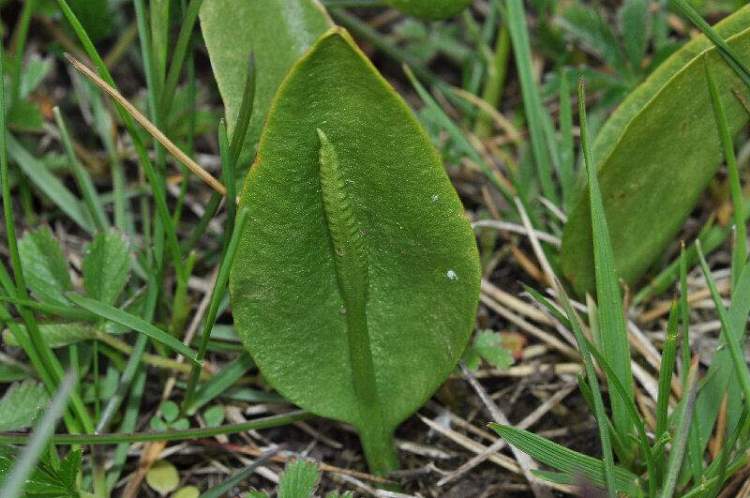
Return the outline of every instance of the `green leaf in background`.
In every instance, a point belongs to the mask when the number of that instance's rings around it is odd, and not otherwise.
[[[476,336],[473,345],[467,349],[464,360],[468,368],[475,371],[480,365],[482,358],[494,367],[500,369],[507,369],[514,363],[514,359],[510,351],[504,346],[502,334],[491,330],[481,330]]]
[[[42,384],[32,380],[27,380],[21,383],[12,384],[5,393],[2,399],[0,399],[0,432],[16,431],[27,428],[32,426],[35,420],[42,410],[47,406],[49,399],[46,389]]]
[[[720,164],[722,155],[702,60],[704,55],[721,94],[731,132],[735,133],[748,121],[748,115],[732,91],[748,94],[746,87],[721,58],[711,42],[701,35],[675,53],[626,99],[606,123],[596,139],[593,152],[610,232],[618,275],[631,285],[651,266],[672,240]],[[591,221],[587,188],[582,190],[571,212],[563,234],[561,263],[564,274],[579,294],[594,288]],[[750,6],[746,6],[715,27],[737,53],[746,54],[750,49]]]
[[[46,344],[52,349],[63,347],[80,342],[80,341],[92,339],[96,337],[96,327],[88,323],[72,322],[64,323],[41,323],[38,325],[40,333]],[[3,330],[3,339],[6,345],[18,347],[18,344],[14,336],[9,330]],[[26,330],[24,325],[18,324],[18,327],[22,330]]]
[[[297,61],[319,36],[332,26],[332,22],[322,6],[315,0],[204,0],[200,13],[201,28],[209,55],[213,71],[225,107],[228,130],[231,137],[238,119],[247,76],[248,64],[251,53],[255,56],[256,82],[253,112],[238,166],[239,172],[244,173],[254,153],[272,99],[279,85],[291,66]]]
[[[391,439],[394,428],[427,400],[451,372],[463,352],[471,332],[478,299],[480,275],[477,247],[463,208],[434,148],[407,106],[379,74],[344,30],[334,29],[323,36],[290,72],[274,100],[259,148],[258,160],[248,175],[241,201],[250,214],[233,266],[230,287],[236,329],[267,381],[289,400],[317,414],[350,423],[358,429],[372,472],[384,473],[397,465]]]
[[[68,264],[63,253],[61,246],[48,227],[42,227],[26,234],[18,243],[19,252],[29,290],[41,300],[57,304],[68,304],[65,293],[72,289],[72,283],[70,277]]]
[[[98,233],[87,248],[82,269],[85,289],[88,296],[110,305],[114,304],[127,283],[130,270],[131,259],[127,242],[119,232],[111,231],[107,233]]]
[[[624,45],[624,51],[633,69],[638,69],[644,58],[648,45],[651,15],[649,12],[649,2],[646,0],[625,0],[622,5],[617,14],[618,22]]]
[[[48,457],[44,457],[37,465],[33,472],[26,481],[22,497],[27,498],[81,498],[76,482],[81,468],[82,453],[80,449],[69,452],[64,459],[58,462],[51,462]],[[3,483],[13,464],[18,457],[15,449],[7,446],[0,446],[0,485]]]
[[[175,490],[179,484],[180,480],[179,474],[176,467],[171,463],[166,460],[157,460],[147,473],[145,478],[148,485],[154,490],[162,496],[164,496]]]
[[[312,497],[318,482],[320,476],[316,463],[303,460],[296,460],[287,464],[284,471],[279,480],[278,495],[279,498],[307,498]]]
[[[109,0],[67,0],[70,6],[85,29],[90,38],[95,42],[110,35],[113,27],[111,14],[108,7]]]
[[[473,0],[386,0],[386,3],[412,16],[435,20],[444,19],[455,16],[465,9],[471,4]]]

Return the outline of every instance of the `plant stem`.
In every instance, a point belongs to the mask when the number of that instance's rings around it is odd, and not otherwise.
[[[261,418],[242,423],[205,428],[196,428],[178,431],[131,433],[89,434],[61,434],[52,436],[51,443],[58,445],[98,445],[143,442],[179,441],[208,438],[219,435],[225,435],[288,425],[311,417],[310,413],[300,410]],[[26,444],[30,436],[26,434],[10,433],[0,433],[0,444]]]

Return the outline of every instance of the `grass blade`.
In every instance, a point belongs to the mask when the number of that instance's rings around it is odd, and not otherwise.
[[[51,442],[56,445],[68,445],[72,446],[85,445],[105,445],[127,443],[165,441],[182,441],[208,438],[219,435],[233,434],[287,425],[310,418],[310,414],[300,409],[282,414],[259,418],[242,423],[225,425],[216,427],[196,428],[181,430],[172,430],[159,432],[92,434],[61,434],[52,436]],[[26,434],[0,433],[0,444],[26,444],[30,437]]]
[[[136,316],[119,309],[96,300],[71,293],[67,297],[75,304],[82,308],[103,318],[126,327],[143,334],[168,347],[200,367],[202,362],[198,360],[197,353],[193,350],[171,335],[148,322]]]
[[[682,410],[674,439],[671,448],[666,479],[662,489],[661,498],[671,498],[673,495],[684,457],[687,443],[689,435],[691,422],[694,410],[698,384],[697,379],[698,368],[699,366],[697,355],[692,365],[688,377],[689,390],[687,396],[682,405]]]
[[[106,231],[110,225],[90,175],[82,166],[75,153],[71,139],[59,108],[55,107],[53,112],[61,137],[64,148],[78,185],[90,214],[98,230],[102,232]]]
[[[732,287],[734,288],[746,262],[747,256],[747,230],[744,220],[745,207],[733,142],[728,123],[726,113],[715,82],[704,56],[704,67],[719,137],[721,141],[728,172],[728,177],[733,207],[735,238],[735,246],[732,253],[731,271],[732,275]]]
[[[723,338],[729,349],[735,371],[744,395],[744,400],[748,410],[750,410],[750,371],[744,359],[743,349],[740,346],[736,335],[732,330],[732,326],[710,270],[701,249],[699,243],[696,243],[702,269],[714,303],[720,318],[722,334]]]
[[[629,397],[633,396],[633,381],[631,372],[629,346],[618,280],[615,272],[614,257],[602,199],[594,163],[591,155],[585,106],[584,82],[580,81],[578,86],[579,114],[583,154],[588,177],[594,249],[594,258],[598,311],[598,320],[604,356],[612,367],[619,380],[626,389]],[[622,435],[630,434],[632,428],[625,413],[623,402],[618,398],[612,398],[611,403],[613,422],[617,431]]]
[[[248,215],[248,209],[242,208],[239,213],[235,226],[224,257],[221,262],[212,293],[208,311],[205,320],[198,351],[196,357],[197,361],[192,370],[184,400],[183,409],[192,405],[193,397],[200,373],[200,365],[204,358],[207,350],[209,340],[227,285],[232,265]]]
[[[537,176],[543,195],[553,203],[558,204],[558,197],[553,182],[550,155],[550,151],[545,147],[546,142],[544,126],[544,111],[538,89],[532,72],[533,64],[530,47],[529,36],[526,21],[526,16],[522,0],[507,0],[506,5],[506,16],[517,70],[521,85],[523,102],[530,134],[532,151],[537,171]]]
[[[260,467],[269,461],[278,450],[272,450],[265,453],[245,468],[237,472],[219,484],[201,494],[199,498],[220,498],[231,494],[231,490],[240,484],[252,475]]]
[[[518,448],[543,463],[564,472],[573,477],[582,476],[600,487],[605,484],[605,476],[602,461],[567,448],[528,431],[492,423],[489,426],[510,444]],[[627,470],[617,467],[614,471],[614,488],[628,496],[641,496],[639,478]],[[618,496],[613,490],[609,496]]]

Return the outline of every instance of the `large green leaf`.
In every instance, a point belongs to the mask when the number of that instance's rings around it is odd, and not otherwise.
[[[386,3],[408,14],[418,17],[435,20],[444,19],[455,16],[470,5],[473,0],[386,0]]]
[[[477,249],[461,205],[433,147],[410,110],[364,56],[345,31],[336,28],[326,33],[291,71],[273,102],[259,148],[258,158],[246,180],[242,201],[250,213],[233,266],[230,288],[236,329],[267,380],[287,398],[314,413],[352,423],[359,431],[371,468],[378,473],[395,464],[390,448],[393,429],[428,399],[451,371],[464,350],[471,331],[478,298],[480,274]]]
[[[240,110],[247,74],[249,57],[252,52],[255,56],[256,82],[253,111],[240,160],[240,166],[249,161],[255,149],[271,101],[279,85],[290,68],[323,32],[332,26],[332,22],[322,6],[315,0],[204,0],[200,13],[201,28],[208,51],[215,78],[224,103],[229,134],[233,133]]]
[[[614,251],[616,267],[621,278],[633,284],[662,253],[675,235],[720,164],[722,155],[703,65],[704,55],[721,94],[731,132],[736,133],[747,121],[749,115],[732,92],[747,94],[747,88],[721,58],[711,42],[701,35],[672,56],[629,96],[605,124],[594,145],[594,155]],[[564,273],[578,292],[589,291],[594,287],[594,270],[592,260],[591,222],[587,188],[583,189],[571,212],[564,231],[561,262]],[[750,53],[750,6],[742,9],[715,27],[740,56]]]

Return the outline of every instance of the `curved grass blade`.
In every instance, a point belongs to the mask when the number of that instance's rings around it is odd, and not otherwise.
[[[200,366],[202,362],[198,360],[196,352],[171,335],[148,322],[136,316],[102,302],[72,293],[67,293],[69,300],[81,308],[105,319],[129,328],[133,330],[146,335],[176,352],[183,355],[187,359]]]

